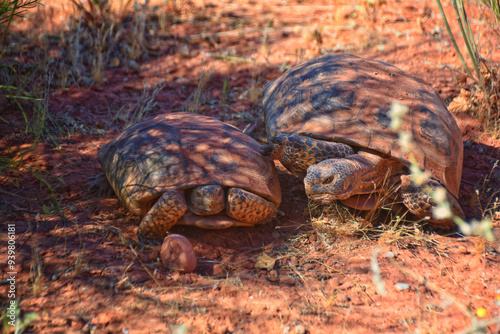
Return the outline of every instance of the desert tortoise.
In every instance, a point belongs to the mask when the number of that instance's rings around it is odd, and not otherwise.
[[[339,200],[349,206],[359,209],[369,209],[383,204],[383,198],[393,202],[401,199],[408,209],[419,218],[430,217],[429,221],[441,227],[453,227],[451,220],[439,220],[432,218],[431,209],[435,204],[429,194],[429,190],[441,186],[447,189],[448,198],[455,213],[463,217],[463,213],[457,201],[462,174],[463,144],[460,131],[454,119],[434,89],[422,81],[385,62],[361,58],[353,55],[325,55],[308,61],[291,69],[266,85],[264,92],[264,116],[270,144],[263,148],[263,153],[280,160],[282,164],[294,174],[303,178],[306,192],[310,199],[326,204]],[[416,146],[408,155],[397,144],[398,135],[390,126],[391,119],[388,114],[394,100],[410,108],[403,118],[401,130],[411,132]],[[416,187],[409,172],[410,154],[414,157],[420,168],[431,173],[432,178],[427,187]]]
[[[121,202],[132,212],[142,218],[137,234],[141,241],[161,242],[167,231],[175,224],[195,225],[204,228],[224,228],[232,226],[250,226],[271,220],[276,214],[281,201],[281,192],[274,164],[271,159],[260,154],[260,145],[236,128],[208,116],[180,112],[155,117],[130,127],[100,149],[98,153],[98,158],[108,180]]]

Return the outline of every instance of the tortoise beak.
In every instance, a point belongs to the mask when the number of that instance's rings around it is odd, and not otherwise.
[[[324,194],[318,194],[310,195],[309,198],[314,201],[323,204],[327,205],[330,204],[336,200],[337,200],[335,197],[330,194],[326,194],[326,193]]]
[[[337,198],[337,197],[331,193],[331,191],[326,187],[320,184],[316,184],[310,187],[306,187],[306,193],[308,197],[314,201],[319,202],[323,204],[329,204],[338,199]]]
[[[315,184],[309,187],[306,187],[306,193],[308,196],[311,195],[316,194],[329,193],[329,192],[328,188],[327,188],[321,184]]]

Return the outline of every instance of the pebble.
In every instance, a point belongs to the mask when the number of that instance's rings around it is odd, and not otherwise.
[[[160,255],[161,262],[168,268],[174,270],[185,272],[192,272],[196,269],[197,259],[192,246],[188,239],[181,235],[177,234],[171,234],[165,238],[161,248]]]
[[[385,254],[386,259],[387,258],[394,258],[395,256],[395,254],[393,252],[389,251]]]
[[[137,62],[133,61],[135,60],[130,60],[128,64],[131,69],[136,70],[138,69],[138,65]]]
[[[277,271],[275,269],[271,269],[273,270],[269,271],[268,275],[268,279],[269,281],[274,282],[278,281],[279,276]]]
[[[406,283],[404,283],[398,282],[400,283],[396,283],[395,286],[396,289],[401,291],[404,290],[410,289],[410,285]]]
[[[295,334],[305,334],[306,332],[306,331],[305,327],[301,324],[297,325],[296,325],[294,329],[295,329]]]

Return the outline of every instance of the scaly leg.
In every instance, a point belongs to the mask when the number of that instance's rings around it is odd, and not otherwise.
[[[296,134],[281,134],[278,136],[270,138],[270,144],[262,147],[260,152],[263,154],[279,160],[288,170],[301,179],[305,177],[306,173],[308,167],[324,160],[338,158],[344,158],[354,153],[353,149],[349,146],[345,144],[316,139],[307,136],[303,136]]]
[[[410,212],[422,219],[429,217],[428,221],[434,226],[445,229],[455,228],[455,225],[451,218],[440,220],[433,218],[432,210],[437,204],[431,196],[430,194],[437,189],[443,187],[440,183],[434,180],[430,180],[426,186],[418,187],[413,183],[411,175],[403,175],[401,178],[401,190],[400,192],[403,199],[403,202]],[[448,194],[447,199],[454,214],[464,219],[464,214],[457,200],[452,196]]]
[[[228,196],[226,212],[228,216],[248,226],[265,223],[269,221],[276,216],[278,210],[275,204],[265,199],[258,195],[239,188],[231,188],[228,192]]]
[[[145,215],[140,224],[137,233],[138,237],[141,242],[156,243],[162,243],[167,231],[173,227],[184,214],[187,210],[187,205],[183,193],[176,190],[172,190],[164,193]]]

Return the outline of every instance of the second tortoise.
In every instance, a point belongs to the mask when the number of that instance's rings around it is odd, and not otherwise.
[[[299,178],[303,178],[306,192],[311,199],[326,204],[339,200],[349,206],[364,210],[401,200],[408,209],[419,218],[426,218],[437,227],[450,228],[454,226],[450,218],[436,217],[432,212],[436,205],[429,193],[443,187],[455,215],[464,217],[458,199],[462,171],[463,145],[460,131],[454,119],[434,89],[424,82],[385,62],[367,59],[351,55],[325,55],[306,62],[291,69],[266,85],[264,92],[264,116],[270,143],[262,149],[264,153],[280,160],[283,165]],[[394,101],[406,106],[409,110],[402,116],[400,131],[391,129],[390,111]],[[421,169],[433,176],[427,185],[418,185],[410,172],[409,167],[412,161]],[[405,132],[411,135],[414,145],[408,152],[398,144],[399,131]]]

